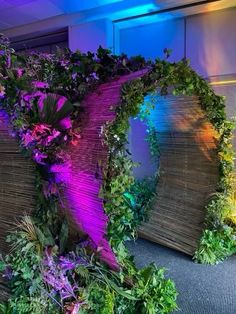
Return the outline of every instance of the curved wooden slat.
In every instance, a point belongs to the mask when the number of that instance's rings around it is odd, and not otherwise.
[[[92,240],[101,253],[101,258],[113,268],[118,268],[115,256],[112,251],[106,238],[106,227],[108,218],[104,212],[103,204],[103,200],[98,196],[103,183],[102,180],[101,169],[106,169],[108,156],[108,148],[103,142],[101,134],[101,130],[105,123],[113,121],[116,116],[115,110],[110,108],[114,108],[120,103],[121,91],[122,85],[126,82],[134,79],[142,75],[147,71],[139,71],[122,77],[116,80],[100,85],[97,90],[89,94],[82,103],[85,113],[84,121],[86,121],[82,129],[81,138],[78,144],[70,149],[70,154],[72,162],[71,180],[66,184],[65,191],[65,198],[72,217],[78,228],[88,235]]]

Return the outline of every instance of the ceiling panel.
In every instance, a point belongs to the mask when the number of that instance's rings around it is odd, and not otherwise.
[[[10,26],[10,24],[5,23],[1,21],[0,22],[0,29],[3,29],[11,27]]]
[[[23,5],[25,4],[34,2],[36,0],[0,0],[0,10],[2,11],[3,9],[7,9],[9,8],[18,6]]]
[[[29,13],[22,12],[18,9],[20,8],[16,6],[17,7],[12,7],[7,9],[1,10],[0,11],[0,22],[13,26],[14,26],[31,23],[38,20],[38,18],[36,18]]]
[[[85,0],[80,0],[76,1],[70,0],[52,0],[50,1],[59,7],[66,13],[70,13],[83,11],[93,9],[98,7],[107,5],[119,2],[126,1],[124,0],[91,0],[93,1]]]
[[[20,14],[24,14],[26,12],[30,12],[30,15],[36,19],[45,19],[50,17],[59,15],[64,13],[64,11],[50,1],[46,0],[40,0],[36,1],[31,1],[18,7],[18,12],[19,10]]]
[[[0,0],[0,30],[13,29],[23,25],[43,20],[48,18],[61,16],[62,20],[61,27],[68,26],[68,17],[64,26],[63,21],[63,14],[67,15],[71,14],[71,19],[73,19],[73,13],[75,18],[75,14],[83,12],[87,19],[104,18],[117,19],[142,14],[147,12],[147,5],[151,6],[153,11],[165,8],[171,8],[185,4],[196,4],[203,1],[195,0]],[[199,13],[228,8],[229,7],[236,6],[236,0],[219,0],[212,3],[207,3],[203,5],[197,5],[193,7],[171,12],[173,16],[198,14]]]

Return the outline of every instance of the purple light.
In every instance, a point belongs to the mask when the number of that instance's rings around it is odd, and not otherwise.
[[[72,127],[72,123],[70,118],[68,117],[66,117],[59,121],[59,124],[60,128],[65,130],[70,128]]]
[[[71,180],[71,166],[69,162],[68,160],[68,162],[61,164],[55,164],[51,166],[49,172],[54,173],[55,177],[55,182],[58,183],[65,183],[69,184],[69,183]]]
[[[108,219],[104,211],[102,199],[98,197],[102,182],[94,176],[85,171],[82,171],[80,166],[79,155],[78,158],[74,159],[72,163],[71,180],[66,184],[65,193],[66,198],[68,201],[70,209],[76,223],[82,231],[89,235],[96,246],[98,251],[100,251],[101,258],[108,263],[111,267],[115,269],[119,268],[114,254],[105,236]],[[77,149],[79,153],[79,147]]]

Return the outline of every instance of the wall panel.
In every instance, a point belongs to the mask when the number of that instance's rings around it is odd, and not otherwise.
[[[231,10],[219,11],[206,14],[203,14],[187,17],[186,32],[186,36],[187,58],[191,59],[191,64],[196,71],[205,77],[222,75],[236,73],[236,59],[235,55],[236,47],[236,8],[232,8]]]
[[[119,31],[119,44],[118,53],[124,52],[130,56],[140,54],[147,58],[155,59],[157,57],[163,58],[164,56],[163,52],[164,48],[169,48],[173,50],[170,60],[174,61],[182,59],[184,56],[184,19],[169,19],[169,20],[148,24],[140,24],[139,26],[121,29]]]

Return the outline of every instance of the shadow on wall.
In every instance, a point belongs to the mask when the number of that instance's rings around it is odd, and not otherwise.
[[[150,105],[150,104],[154,105],[154,109],[149,109],[150,111],[149,120],[156,129],[159,145],[166,145],[165,141],[171,136],[170,147],[174,142],[181,132],[181,134],[189,134],[192,140],[195,144],[198,150],[201,150],[202,159],[211,163],[212,161],[211,151],[215,147],[214,143],[208,141],[208,137],[211,132],[211,126],[207,123],[205,123],[205,119],[202,115],[201,109],[191,106],[188,97],[182,99],[183,104],[176,101],[177,105],[172,106],[173,96],[160,96],[156,94],[151,96],[146,96],[143,106],[145,112]],[[139,117],[137,117],[130,119],[130,128],[128,136],[128,149],[131,153],[133,162],[141,164],[139,167],[134,168],[134,175],[136,179],[141,179],[147,176],[153,176],[158,170],[160,160],[151,155],[150,146],[147,140],[147,126],[145,122],[141,121]],[[183,138],[182,145],[189,145],[188,140]],[[195,132],[199,127],[199,123],[201,123],[201,132]],[[186,106],[184,115],[181,110],[182,106]],[[175,131],[170,134],[169,133],[174,127]],[[198,119],[193,118],[197,115]]]
[[[186,38],[187,56],[191,61],[192,67],[201,75],[205,77],[213,76],[236,73],[236,62],[235,53],[236,33],[234,30],[236,29],[236,9],[221,11],[212,13],[193,16],[187,18]]]

